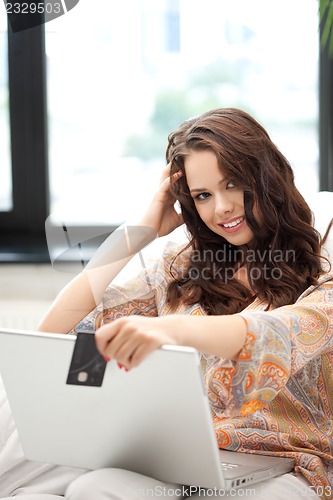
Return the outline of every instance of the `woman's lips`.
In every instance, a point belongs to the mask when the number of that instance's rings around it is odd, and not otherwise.
[[[245,221],[244,217],[236,218],[234,222],[239,221],[237,220],[242,219],[236,225],[229,227],[227,227],[222,223],[217,224],[225,231],[229,233],[232,233],[237,231],[244,225]]]

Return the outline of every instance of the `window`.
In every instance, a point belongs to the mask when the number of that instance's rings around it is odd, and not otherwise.
[[[318,189],[318,33],[317,2],[313,0],[283,0],[278,2],[219,0],[209,0],[204,4],[198,0],[124,0],[116,5],[108,0],[99,0],[97,13],[90,2],[81,2],[68,14],[46,25],[46,50],[47,54],[51,212],[55,221],[66,217],[71,223],[116,224],[134,216],[146,206],[148,193],[156,187],[163,164],[167,135],[185,119],[213,107],[232,106],[244,108],[265,125],[274,141],[293,165],[299,189],[307,196]]]
[[[247,110],[261,122],[295,169],[297,186],[307,198],[318,189],[318,52],[318,0],[281,0],[277,2],[262,0],[207,0],[204,4],[198,0],[124,0],[116,4],[107,0],[87,3],[82,0],[66,14],[40,27],[16,33],[9,31],[7,45],[5,16],[0,16],[1,45],[0,50],[0,94],[1,158],[0,209],[1,245],[12,249],[14,239],[23,253],[27,251],[34,260],[45,259],[45,220],[49,214],[55,223],[113,227],[143,211],[158,182],[163,165],[167,136],[183,120],[216,106],[235,106]],[[328,110],[332,102],[332,64],[329,62],[329,78],[323,70],[320,75],[321,103],[321,130],[332,130],[332,117]],[[330,188],[325,179],[333,179],[325,174],[331,167],[332,137],[321,133],[321,163],[327,149],[327,161],[321,171],[321,189]],[[33,239],[44,246],[43,256],[30,244]],[[7,72],[7,47],[10,68]]]

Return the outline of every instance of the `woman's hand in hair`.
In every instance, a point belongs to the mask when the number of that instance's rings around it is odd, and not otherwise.
[[[171,182],[177,180],[181,177],[182,173],[180,172],[175,173],[171,178],[170,175],[170,165],[169,163],[165,169],[164,169],[161,177],[160,186],[158,190],[155,194],[151,203],[146,213],[140,223],[140,225],[151,227],[156,230],[158,236],[164,236],[170,233],[184,222],[181,214],[177,213],[174,206],[177,200],[171,195],[170,190]]]

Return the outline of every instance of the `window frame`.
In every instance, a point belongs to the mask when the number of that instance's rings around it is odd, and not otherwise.
[[[11,152],[12,192],[13,209],[9,211],[0,212],[1,241],[0,250],[0,262],[49,262],[45,233],[45,221],[49,212],[48,179],[47,126],[46,81],[45,34],[44,25],[14,33],[8,23],[7,35],[8,39],[8,73]]]
[[[329,54],[329,47],[327,43],[325,47],[320,47],[319,64],[319,155],[320,159],[319,164],[319,187],[320,191],[333,191],[333,59]],[[323,25],[321,25],[320,40],[322,36]]]

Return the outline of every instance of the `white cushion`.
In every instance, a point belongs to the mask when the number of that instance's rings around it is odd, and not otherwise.
[[[314,214],[314,225],[315,227],[323,237],[330,222],[333,217],[333,192],[326,191],[322,191],[312,195],[311,199],[307,201],[310,207]],[[322,253],[333,262],[333,227],[332,227],[324,245]]]

